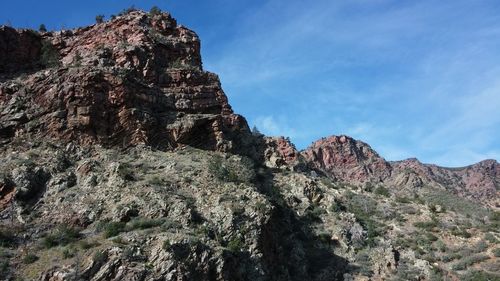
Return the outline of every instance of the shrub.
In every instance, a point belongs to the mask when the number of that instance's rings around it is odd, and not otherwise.
[[[319,206],[317,205],[313,205],[307,209],[306,210],[304,214],[304,217],[309,220],[314,222],[318,222],[321,221],[321,217],[320,216],[325,213],[325,210]]]
[[[47,32],[46,26],[44,24],[40,24],[39,29],[40,32]]]
[[[423,229],[428,231],[432,231],[434,228],[438,227],[438,221],[434,219],[430,220],[432,221],[422,222],[417,222],[413,224],[415,227]]]
[[[119,236],[117,237],[113,239],[112,238],[112,242],[114,242],[114,243],[123,245],[127,244],[127,240],[126,242],[122,237]]]
[[[97,24],[100,24],[104,22],[104,15],[97,15],[95,18]]]
[[[489,243],[496,244],[498,241],[496,237],[491,233],[486,233],[484,237],[484,239],[488,241]]]
[[[390,197],[390,193],[388,189],[382,186],[378,186],[374,191],[375,194],[380,195],[386,197]]]
[[[107,257],[107,253],[103,251],[98,251],[94,254],[93,259],[94,263],[97,264],[102,264],[106,261]]]
[[[443,241],[439,240],[437,241],[436,241],[435,245],[437,250],[439,250],[439,251],[444,253],[444,251],[445,253],[447,248],[446,245]]]
[[[99,243],[95,242],[84,241],[80,241],[79,244],[79,246],[80,248],[86,250],[84,249],[89,249],[99,245]]]
[[[150,9],[149,13],[152,15],[157,15],[162,13],[160,12],[162,12],[160,8],[156,6],[154,6]]]
[[[43,241],[42,241],[45,248],[51,248],[56,246],[63,245],[63,246],[73,242],[77,240],[81,237],[80,233],[78,229],[66,226],[59,226],[57,230],[54,232],[44,237]]]
[[[462,229],[458,227],[454,227],[451,231],[451,234],[456,236],[466,238],[470,238],[472,235],[464,229]]]
[[[329,209],[332,212],[338,212],[345,211],[345,207],[343,206],[341,202],[335,201],[331,204],[331,205]]]
[[[411,203],[411,199],[407,197],[398,197],[400,196],[396,197],[396,202],[401,203],[406,203],[404,204]]]
[[[241,239],[239,238],[234,238],[228,242],[227,247],[228,250],[234,253],[240,252],[243,247],[243,243]]]
[[[170,249],[172,245],[170,241],[169,240],[165,240],[163,243],[162,248],[167,251],[170,250]]]
[[[15,243],[15,238],[14,233],[10,230],[4,229],[0,229],[0,247],[10,247],[14,245]]]
[[[66,259],[71,258],[75,256],[77,251],[75,248],[66,248],[62,251],[62,255],[64,259]]]
[[[238,182],[239,180],[238,174],[232,169],[229,169],[223,161],[222,157],[218,156],[211,158],[208,167],[209,172],[215,176],[218,179],[222,181],[229,182]]]
[[[119,163],[117,170],[118,175],[125,180],[130,181],[131,181],[135,180],[134,171],[133,173],[133,168],[130,164],[126,163]]]
[[[500,257],[500,248],[495,248],[493,251],[494,256],[496,257]]]
[[[123,222],[109,222],[104,228],[104,237],[107,238],[115,236],[125,231],[125,226],[127,225]]]
[[[164,220],[160,219],[139,218],[138,218],[136,218],[130,222],[127,228],[127,230],[144,229],[152,228],[155,227],[162,225],[164,222]]]
[[[37,256],[33,254],[28,254],[24,256],[22,261],[23,261],[24,264],[30,264],[35,262],[39,259],[38,256]]]
[[[482,271],[478,271],[474,270],[467,273],[460,279],[463,281],[487,281],[498,280],[498,275],[493,274]]]
[[[119,13],[118,12],[118,16],[121,16],[129,13],[136,10],[135,6],[133,4],[132,6],[128,8],[123,10]]]
[[[466,257],[459,261],[454,265],[453,264],[452,269],[458,271],[463,270],[472,265],[483,261],[489,259],[489,257],[485,255],[479,254],[480,255],[475,255]]]
[[[40,64],[45,67],[55,67],[59,65],[59,53],[55,47],[53,46],[51,42],[47,40],[43,40],[40,52]]]

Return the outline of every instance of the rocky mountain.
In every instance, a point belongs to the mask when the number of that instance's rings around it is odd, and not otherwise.
[[[383,184],[392,189],[405,189],[414,191],[424,187],[429,187],[446,190],[466,198],[472,199],[479,203],[498,208],[500,204],[498,193],[500,189],[500,164],[495,160],[485,160],[470,166],[459,168],[447,168],[429,164],[424,164],[413,158],[401,161],[389,162],[382,158],[367,144],[347,136],[332,136],[317,141],[300,153],[311,168],[321,170],[331,178],[349,183],[358,183]]]
[[[396,162],[387,162],[366,144],[346,136],[323,138],[304,151],[298,151],[288,138],[267,136],[249,130],[246,120],[232,111],[217,76],[203,70],[198,35],[179,24],[168,13],[146,12],[130,9],[111,20],[86,27],[47,33],[0,26],[0,212],[0,280],[29,280],[52,281],[75,280],[404,280],[498,280],[500,248],[500,217],[497,192],[499,183],[498,162],[489,160],[468,167],[452,169],[423,164],[413,159]]]

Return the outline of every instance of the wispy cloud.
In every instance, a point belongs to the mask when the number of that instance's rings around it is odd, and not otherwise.
[[[304,5],[302,1],[286,1],[270,0],[238,22],[238,31],[232,39],[223,41],[218,52],[207,61],[207,68],[219,73],[225,88],[235,109],[248,117],[251,122],[269,134],[290,136],[300,147],[305,147],[317,137],[335,134],[350,134],[369,143],[388,159],[395,160],[401,157],[415,156],[426,162],[436,161],[439,165],[452,166],[469,164],[483,157],[500,159],[500,69],[496,63],[500,58],[500,6],[493,0],[467,1],[463,0],[403,2],[390,0],[316,1]]]

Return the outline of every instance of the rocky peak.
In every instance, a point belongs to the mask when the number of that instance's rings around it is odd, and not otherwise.
[[[203,71],[200,53],[200,40],[194,32],[180,25],[167,13],[153,15],[140,11],[132,11],[110,21],[77,29],[43,33],[7,28],[0,29],[0,60],[4,66],[0,71],[0,143],[10,142],[15,138],[26,137],[49,138],[82,144],[98,144],[108,146],[123,146],[143,144],[165,149],[188,145],[201,148],[223,151],[234,151],[241,148],[249,131],[246,121],[242,116],[234,114],[222,89],[217,75]]]
[[[371,148],[368,144],[354,139],[348,136],[342,135],[340,136],[332,136],[321,139],[315,142],[301,153],[312,167],[326,172],[333,177],[343,181],[361,183],[371,181],[378,182],[390,176],[391,172],[391,166]]]

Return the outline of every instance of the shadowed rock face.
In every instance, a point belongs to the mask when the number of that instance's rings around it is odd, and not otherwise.
[[[6,77],[10,77],[22,70],[38,66],[38,71],[31,75],[23,74],[14,79],[6,79],[0,86],[0,141],[7,142],[15,137],[30,136],[47,137],[65,141],[75,141],[84,145],[94,144],[123,146],[145,144],[164,149],[187,145],[207,149],[223,151],[234,151],[242,141],[242,136],[249,132],[246,119],[233,113],[216,75],[202,70],[199,39],[194,32],[177,24],[175,20],[166,13],[152,16],[140,11],[134,11],[112,21],[74,30],[41,34],[8,28],[0,29],[0,54],[10,54],[0,58],[3,67],[0,71]]]
[[[42,45],[40,36],[34,32],[29,30],[17,30],[3,25],[0,29],[0,78],[4,73],[16,72],[26,70],[30,70],[36,67],[40,58],[40,53]]]

